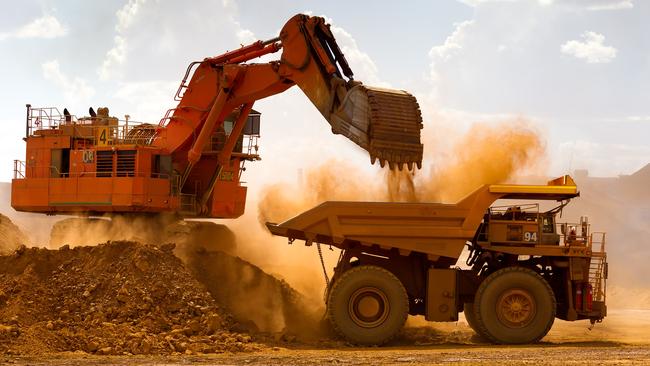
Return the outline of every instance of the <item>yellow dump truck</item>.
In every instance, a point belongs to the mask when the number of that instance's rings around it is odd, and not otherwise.
[[[546,335],[556,318],[570,321],[588,319],[594,324],[606,316],[605,298],[607,271],[604,233],[592,232],[586,216],[574,223],[558,223],[559,214],[572,198],[579,196],[578,188],[569,175],[541,185],[520,185],[496,184],[483,186],[455,204],[425,203],[326,202],[280,224],[266,223],[272,234],[305,241],[306,245],[314,243],[334,246],[342,250],[332,278],[327,287],[327,316],[336,331],[351,342],[362,345],[383,344],[395,336],[403,326],[408,314],[423,315],[429,321],[457,321],[459,312],[464,312],[468,323],[477,334],[495,343],[514,344],[536,342]],[[469,249],[464,270],[456,266],[465,246]],[[540,201],[558,201],[557,207],[544,211],[540,210]],[[509,205],[495,206],[496,200],[508,200]]]

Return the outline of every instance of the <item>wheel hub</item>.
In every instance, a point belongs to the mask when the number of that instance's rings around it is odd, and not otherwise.
[[[362,327],[367,328],[375,327],[383,323],[388,316],[389,312],[389,302],[384,292],[377,288],[371,287],[364,287],[355,291],[350,297],[348,308],[348,312],[354,323]]]
[[[534,298],[528,291],[521,289],[510,289],[502,293],[497,302],[497,316],[501,323],[511,328],[521,328],[526,326],[534,319],[536,312],[536,307]]]

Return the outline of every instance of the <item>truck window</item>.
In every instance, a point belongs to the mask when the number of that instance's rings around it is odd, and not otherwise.
[[[553,217],[551,216],[544,216],[543,219],[543,224],[542,229],[543,233],[554,233],[554,224]]]

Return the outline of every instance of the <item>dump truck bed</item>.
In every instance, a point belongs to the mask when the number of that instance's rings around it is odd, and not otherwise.
[[[551,181],[546,185],[484,185],[455,204],[429,203],[342,202],[332,201],[326,202],[280,224],[267,223],[267,227],[273,235],[285,236],[291,240],[296,239],[305,240],[308,245],[312,242],[328,244],[344,249],[352,245],[378,246],[384,249],[397,248],[404,256],[414,251],[426,254],[433,260],[441,257],[458,258],[466,242],[473,238],[487,209],[498,199],[566,200],[579,195],[576,185],[568,175]]]

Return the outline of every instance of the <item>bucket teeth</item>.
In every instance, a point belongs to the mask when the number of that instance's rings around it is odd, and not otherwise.
[[[334,133],[343,135],[368,151],[373,164],[378,158],[382,167],[387,163],[391,169],[402,169],[405,163],[411,171],[416,165],[419,169],[422,163],[423,147],[420,141],[420,137],[422,126],[422,119],[419,105],[415,97],[405,91],[384,89],[357,85],[350,89],[341,103],[328,119]]]

